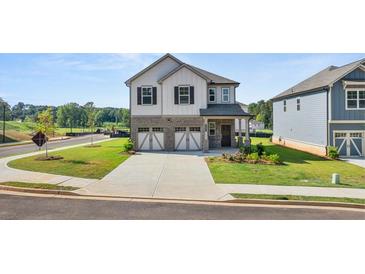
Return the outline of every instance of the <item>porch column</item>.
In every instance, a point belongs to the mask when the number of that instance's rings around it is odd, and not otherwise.
[[[242,120],[240,117],[238,120],[239,127],[238,134],[238,147],[241,147],[243,143],[242,132],[242,126],[241,124]]]
[[[248,117],[246,117],[245,120],[245,145],[248,145],[246,146],[250,145],[249,127],[249,122],[250,118]]]
[[[209,151],[209,147],[208,130],[208,118],[204,117],[204,122],[203,126],[204,130],[203,143],[203,152],[207,152]]]

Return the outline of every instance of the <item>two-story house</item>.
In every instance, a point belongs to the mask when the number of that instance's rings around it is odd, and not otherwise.
[[[336,146],[341,156],[365,156],[365,59],[364,59],[339,67],[331,66],[292,87],[273,98],[273,142],[290,147],[320,155],[326,155],[326,150],[328,146]]]
[[[243,109],[236,101],[236,89],[240,83],[185,63],[170,54],[166,54],[146,68],[129,79],[124,83],[129,87],[130,97],[131,127],[131,137],[137,150],[201,150],[206,151],[210,148],[233,147],[237,146],[235,135],[235,119],[244,120],[248,123],[252,116]],[[242,130],[239,130],[238,142],[242,144]],[[246,132],[247,139],[250,133]]]

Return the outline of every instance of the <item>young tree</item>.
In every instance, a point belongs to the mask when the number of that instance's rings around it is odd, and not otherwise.
[[[37,127],[38,131],[42,132],[46,137],[46,144],[45,142],[46,148],[46,158],[48,158],[48,145],[47,147],[48,139],[48,135],[50,135],[55,129],[54,121],[51,107],[47,109],[38,114],[37,125]]]
[[[91,145],[93,145],[93,135],[95,127],[96,117],[96,110],[93,102],[89,102],[85,104],[84,107],[87,117],[87,124],[90,129],[91,133]]]

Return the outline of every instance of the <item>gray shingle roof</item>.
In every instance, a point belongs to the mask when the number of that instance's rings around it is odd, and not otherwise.
[[[279,94],[271,99],[277,99],[293,95],[312,91],[321,88],[325,88],[329,86],[360,66],[361,64],[365,63],[365,58],[360,60],[359,60],[349,64],[339,67],[334,66],[330,66],[314,75],[292,87]]]
[[[208,104],[206,109],[200,109],[200,116],[252,116],[252,115],[244,111],[240,104]]]
[[[186,67],[193,71],[208,81],[209,83],[214,84],[226,84],[239,85],[240,83],[235,81],[216,74],[207,71],[196,67],[185,63],[170,54],[165,54],[165,55],[135,75],[130,78],[124,83],[128,86],[129,86],[131,81],[135,79],[165,59],[169,57],[176,61],[180,66],[166,74],[165,76],[161,77],[158,82],[162,81],[179,70],[183,67]]]

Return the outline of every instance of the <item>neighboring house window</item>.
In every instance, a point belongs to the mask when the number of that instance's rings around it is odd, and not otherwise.
[[[209,88],[208,90],[209,98],[209,102],[215,102],[216,100],[216,88]]]
[[[346,109],[352,110],[361,109],[365,109],[365,90],[346,90]]]
[[[215,136],[216,134],[216,123],[214,122],[209,122],[209,136]]]
[[[228,88],[222,88],[222,102],[229,102],[229,97],[230,89]]]
[[[189,104],[190,100],[190,97],[189,86],[179,86],[179,104]]]
[[[152,103],[152,87],[142,87],[142,105],[151,105]]]
[[[287,102],[285,99],[283,102],[283,111],[286,112],[287,110]]]
[[[301,104],[300,99],[301,98],[297,98],[296,101],[297,107],[297,111],[300,111],[301,107],[300,102]]]

